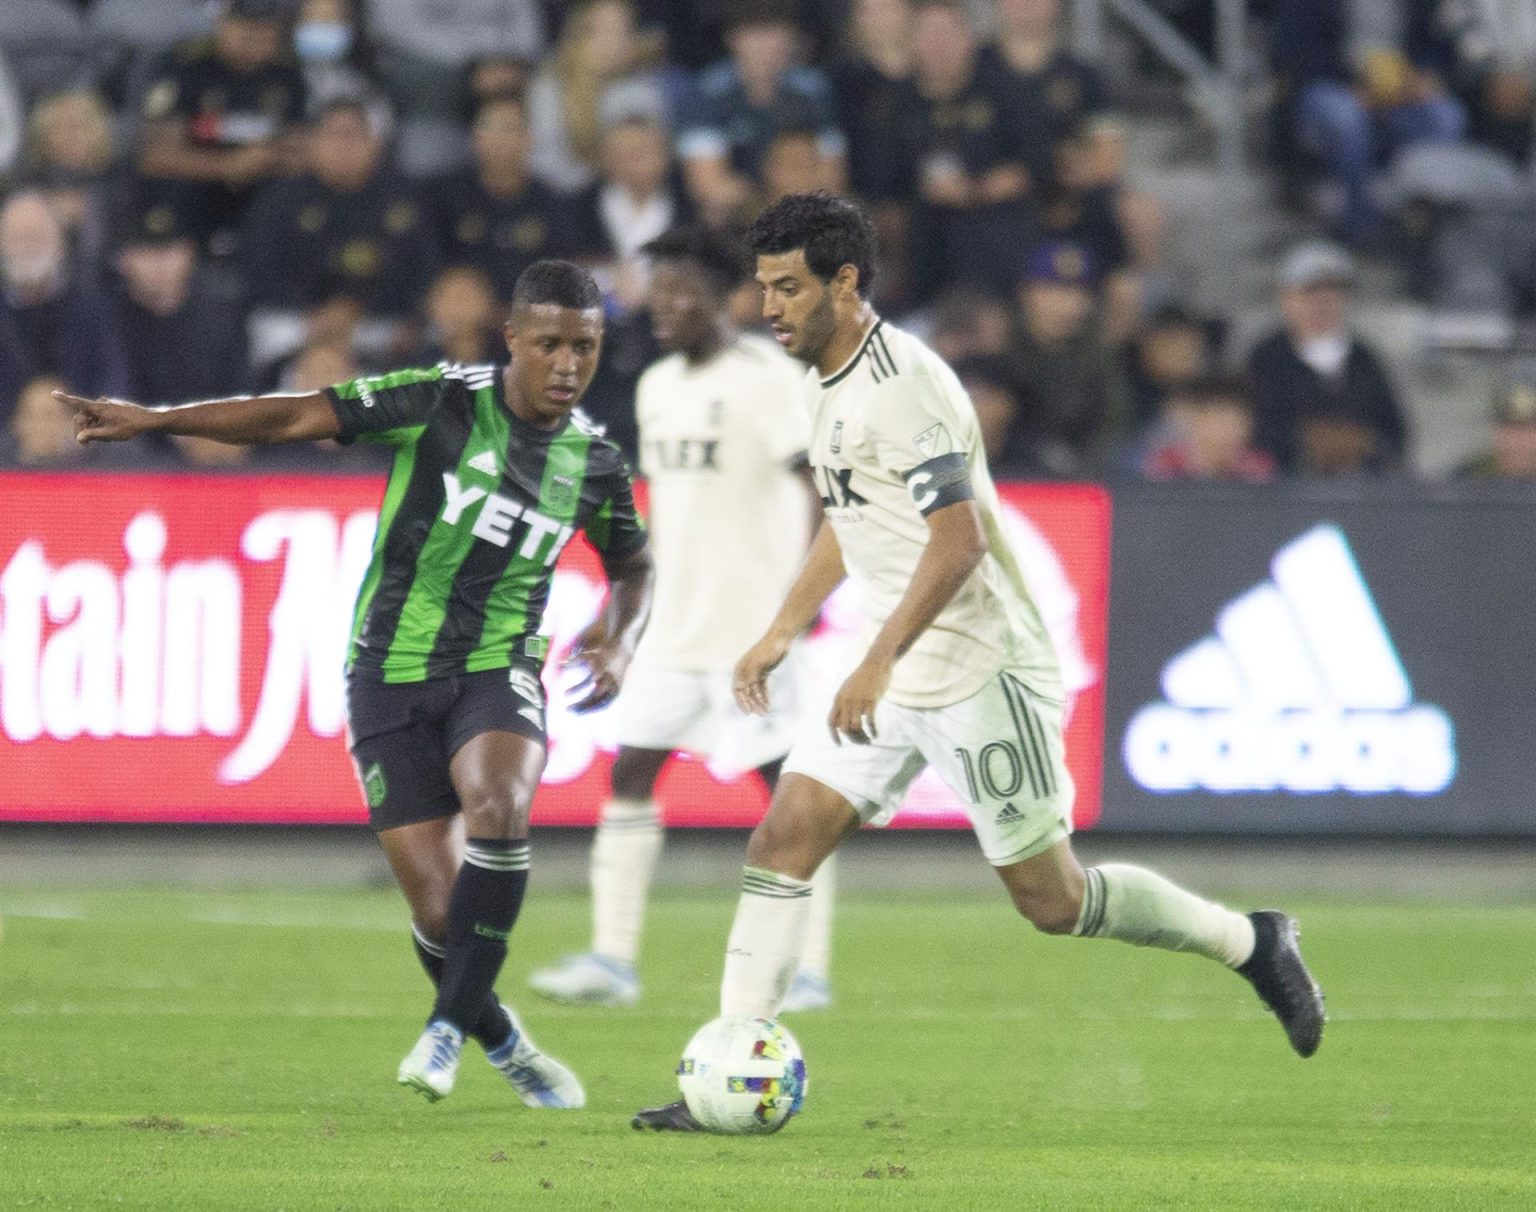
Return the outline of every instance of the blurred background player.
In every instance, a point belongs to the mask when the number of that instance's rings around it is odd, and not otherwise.
[[[643,250],[654,260],[648,303],[656,340],[667,354],[640,378],[636,401],[641,469],[648,482],[658,578],[653,617],[616,707],[619,748],[591,854],[592,948],[532,974],[530,987],[553,1000],[632,1005],[642,990],[635,968],[644,909],[665,833],[653,791],[672,753],[681,750],[734,770],[757,770],[771,791],[795,733],[795,673],[787,666],[775,680],[775,710],[767,716],[746,716],[732,700],[729,670],[766,623],[805,555],[813,496],[805,469],[809,422],[803,407],[803,371],[766,339],[738,334],[728,316],[728,298],[745,279],[744,253],[729,236],[701,225],[667,231]],[[816,884],[803,961],[785,1008],[804,1010],[828,1005],[832,875],[824,866]]]
[[[398,1069],[398,1080],[434,1101],[452,1092],[465,1037],[475,1038],[527,1106],[570,1108],[584,1106],[585,1094],[574,1072],[539,1051],[493,989],[528,885],[528,815],[547,755],[541,667],[549,642],[538,631],[560,550],[581,529],[599,553],[612,590],[601,616],[579,635],[570,655],[588,670],[575,711],[604,707],[617,693],[650,607],[651,563],[623,458],[574,412],[597,367],[602,335],[601,294],[588,272],[569,262],[544,261],[529,267],[517,284],[504,336],[512,360],[504,367],[443,365],[355,379],[320,391],[218,400],[167,409],[57,394],[75,409],[79,441],[119,441],[154,432],[242,445],[328,439],[373,441],[396,451],[370,563],[359,591],[347,668],[348,735],[369,818],[411,909],[415,951],[438,991],[425,1029]]]

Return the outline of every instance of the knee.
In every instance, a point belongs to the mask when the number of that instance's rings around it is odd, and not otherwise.
[[[524,836],[527,831],[527,797],[520,795],[515,785],[477,780],[460,789],[460,805],[464,816],[467,835],[471,837],[494,838],[512,838]]]
[[[649,800],[653,795],[656,781],[665,757],[659,762],[650,754],[621,748],[612,767],[611,780],[612,793],[617,798],[635,800]]]
[[[820,859],[814,848],[796,836],[794,831],[774,822],[771,815],[754,829],[748,843],[746,858],[747,865],[761,868],[799,879],[810,879]]]

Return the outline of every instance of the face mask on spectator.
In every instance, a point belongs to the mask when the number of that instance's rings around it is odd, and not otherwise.
[[[7,254],[0,263],[0,268],[8,285],[18,288],[36,287],[52,281],[59,267],[56,258],[48,252]]]
[[[294,39],[296,51],[301,59],[323,62],[331,62],[342,59],[351,48],[352,30],[347,24],[340,22],[311,22],[295,26]]]

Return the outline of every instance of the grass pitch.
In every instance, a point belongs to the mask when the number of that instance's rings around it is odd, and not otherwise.
[[[676,1090],[669,1072],[693,1027],[712,1016],[733,896],[658,899],[649,921],[642,1004],[623,1011],[550,1007],[520,992],[529,968],[585,941],[585,899],[533,890],[502,983],[538,1041],[583,1074],[590,1105],[580,1113],[524,1110],[472,1047],[453,1097],[432,1107],[393,1082],[428,1006],[427,986],[409,950],[404,909],[394,892],[0,891],[0,1207],[194,1209],[767,1208],[1532,1208],[1536,1203],[1536,907],[1321,903],[1297,905],[1308,955],[1327,991],[1333,1019],[1318,1057],[1301,1062],[1241,981],[1204,960],[1036,935],[1009,915],[1002,897],[845,897],[838,924],[834,1011],[788,1019],[806,1050],[811,1087],[806,1113],[773,1138],[659,1137],[630,1131],[629,1113]]]

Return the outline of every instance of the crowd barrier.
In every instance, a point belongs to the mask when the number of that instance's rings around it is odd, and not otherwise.
[[[1005,518],[1061,655],[1069,701],[1068,746],[1079,828],[1181,832],[1534,834],[1532,708],[1536,703],[1535,497],[1511,491],[1383,486],[1238,490],[1161,486],[1108,491],[1092,485],[1004,484]],[[4,738],[0,820],[358,823],[365,815],[345,747],[344,661],[354,592],[369,556],[381,483],[372,477],[0,473],[0,730]],[[535,811],[536,824],[590,824],[603,794],[614,744],[608,714],[573,715],[561,651],[602,601],[603,581],[593,553],[576,542],[561,561],[547,611],[550,759]],[[736,827],[756,822],[766,801],[756,778],[704,762],[675,761],[660,788],[671,823]],[[843,586],[804,645],[809,701],[829,692],[848,663],[859,611],[853,587]],[[935,777],[915,784],[897,826],[963,827],[961,805]]]

